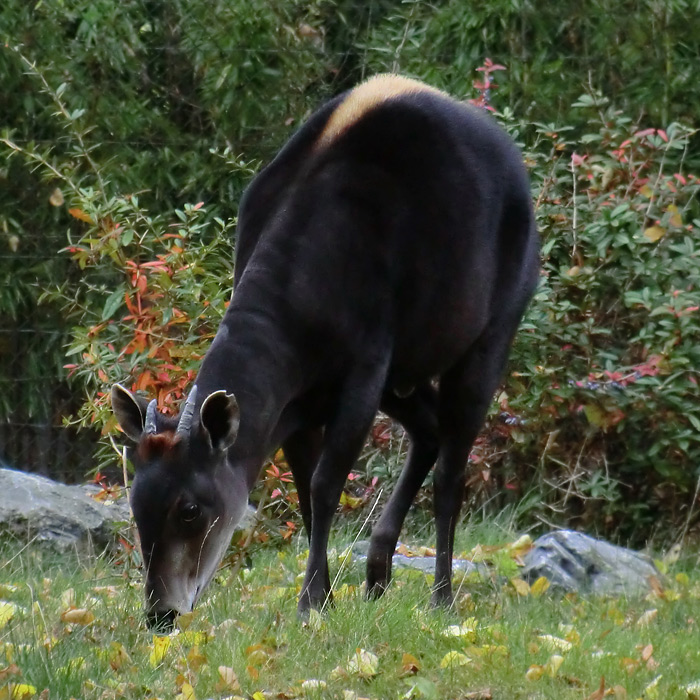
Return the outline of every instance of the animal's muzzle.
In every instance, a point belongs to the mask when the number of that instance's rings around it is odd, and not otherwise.
[[[175,620],[178,613],[174,610],[153,610],[146,613],[148,627],[157,634],[166,634],[172,632],[175,626]]]

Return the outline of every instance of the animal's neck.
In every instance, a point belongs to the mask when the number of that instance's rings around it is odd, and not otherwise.
[[[245,468],[249,489],[253,485],[266,458],[277,445],[273,443],[284,437],[280,435],[280,418],[285,408],[299,391],[299,375],[294,356],[282,339],[278,338],[273,323],[269,319],[252,315],[232,307],[224,319],[212,344],[204,359],[196,381],[198,389],[198,402],[203,401],[211,392],[223,389],[235,395],[240,408],[240,427],[237,439],[229,453],[231,462]]]

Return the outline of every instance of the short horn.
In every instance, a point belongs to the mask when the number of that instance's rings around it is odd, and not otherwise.
[[[144,428],[144,432],[148,435],[155,435],[157,432],[156,421],[157,403],[155,398],[149,402],[147,407]]]
[[[194,412],[197,393],[197,388],[195,384],[187,398],[176,430],[176,435],[181,436],[186,439],[189,435],[191,429]]]

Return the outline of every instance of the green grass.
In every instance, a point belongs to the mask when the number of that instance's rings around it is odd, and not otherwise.
[[[429,582],[422,574],[398,570],[394,584],[380,602],[365,602],[361,591],[362,567],[358,562],[344,566],[339,577],[335,607],[304,625],[296,620],[296,595],[305,560],[301,539],[281,551],[261,550],[254,555],[254,567],[235,574],[223,568],[186,630],[160,641],[146,629],[141,610],[141,587],[138,572],[128,564],[105,558],[86,560],[73,553],[59,556],[31,548],[15,554],[11,546],[4,547],[0,572],[0,599],[13,604],[11,618],[0,629],[0,700],[49,690],[51,699],[176,698],[183,700],[232,697],[374,699],[423,698],[585,699],[599,689],[602,677],[613,698],[689,699],[688,685],[700,683],[700,577],[670,572],[664,592],[637,599],[562,598],[549,594],[520,596],[506,579],[462,581],[457,605],[452,612],[429,609]],[[465,548],[490,538],[478,529],[471,530]],[[64,613],[70,609],[87,610],[77,622],[66,622]],[[219,666],[235,674],[239,683],[222,681]],[[368,652],[358,669],[352,663],[358,649]],[[448,636],[452,625],[463,625],[463,636]],[[339,555],[332,554],[332,572],[338,571]],[[336,536],[336,552],[349,540]],[[154,645],[168,645],[159,659]],[[324,681],[325,687],[313,687],[309,680]],[[453,651],[451,665],[444,659]]]

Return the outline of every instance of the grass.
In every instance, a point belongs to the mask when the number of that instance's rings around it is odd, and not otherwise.
[[[255,553],[253,567],[236,573],[223,568],[204,601],[178,635],[159,638],[146,629],[141,610],[141,582],[129,558],[121,562],[111,558],[84,559],[74,553],[59,556],[33,547],[16,554],[6,545],[0,575],[0,635],[0,698],[116,699],[173,698],[180,700],[240,697],[244,698],[391,699],[602,699],[605,690],[610,698],[689,700],[700,693],[700,579],[696,572],[669,571],[664,588],[638,599],[560,598],[533,586],[529,594],[519,595],[508,578],[518,574],[506,548],[490,553],[505,577],[462,581],[457,604],[452,612],[429,609],[429,582],[422,573],[397,571],[394,585],[379,602],[364,602],[360,584],[364,573],[359,562],[344,565],[336,585],[336,606],[303,626],[296,619],[296,596],[305,561],[302,539],[278,551],[267,549]],[[466,549],[493,539],[497,528],[467,530]],[[341,548],[349,541],[345,532],[337,536],[331,569],[337,572]]]

